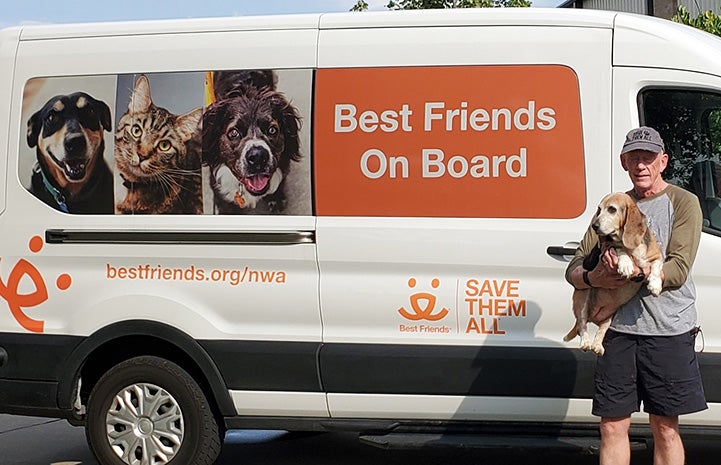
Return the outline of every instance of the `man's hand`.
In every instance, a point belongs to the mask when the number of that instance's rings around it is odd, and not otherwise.
[[[590,271],[588,276],[589,280],[594,287],[614,289],[621,287],[629,282],[627,279],[618,273],[618,257],[614,248],[609,248],[601,257],[596,267]]]

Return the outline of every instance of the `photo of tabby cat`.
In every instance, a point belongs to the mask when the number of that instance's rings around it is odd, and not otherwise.
[[[130,97],[128,108],[119,121],[115,135],[115,163],[123,185],[126,189],[125,198],[116,204],[116,212],[123,214],[203,214],[200,148],[200,126],[204,109],[200,107],[181,115],[174,114],[164,108],[155,105],[151,97],[149,81],[146,76],[140,75],[136,81]]]

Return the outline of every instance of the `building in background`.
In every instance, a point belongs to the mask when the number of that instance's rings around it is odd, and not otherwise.
[[[721,0],[567,0],[558,7],[565,8],[582,8],[619,11],[649,15],[669,19],[674,15],[678,6],[684,6],[690,13],[693,17],[704,11],[710,10],[717,14],[721,11]]]

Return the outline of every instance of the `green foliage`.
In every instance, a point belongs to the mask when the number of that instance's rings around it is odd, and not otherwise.
[[[679,6],[675,15],[673,16],[672,20],[676,22],[694,27],[708,32],[717,36],[721,36],[721,17],[709,10],[704,12],[694,18],[690,18],[690,14],[684,6]]]
[[[350,11],[366,11],[368,8],[368,4],[367,2],[363,0],[359,0],[351,9]]]
[[[390,10],[436,9],[453,8],[477,8],[500,7],[530,7],[532,3],[530,0],[390,0],[386,7]],[[368,7],[367,1],[359,0],[349,11],[366,11]]]

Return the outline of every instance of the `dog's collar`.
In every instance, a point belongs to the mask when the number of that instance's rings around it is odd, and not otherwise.
[[[234,200],[239,208],[243,209],[246,205],[246,200],[244,194],[245,189],[241,181],[238,184],[238,188],[234,196]]]
[[[35,163],[33,170],[34,173],[39,174],[43,182],[43,184],[46,190],[53,198],[57,204],[58,207],[62,212],[69,213],[69,211],[66,203],[65,196],[56,188],[50,183],[42,169],[39,164],[40,163]]]

